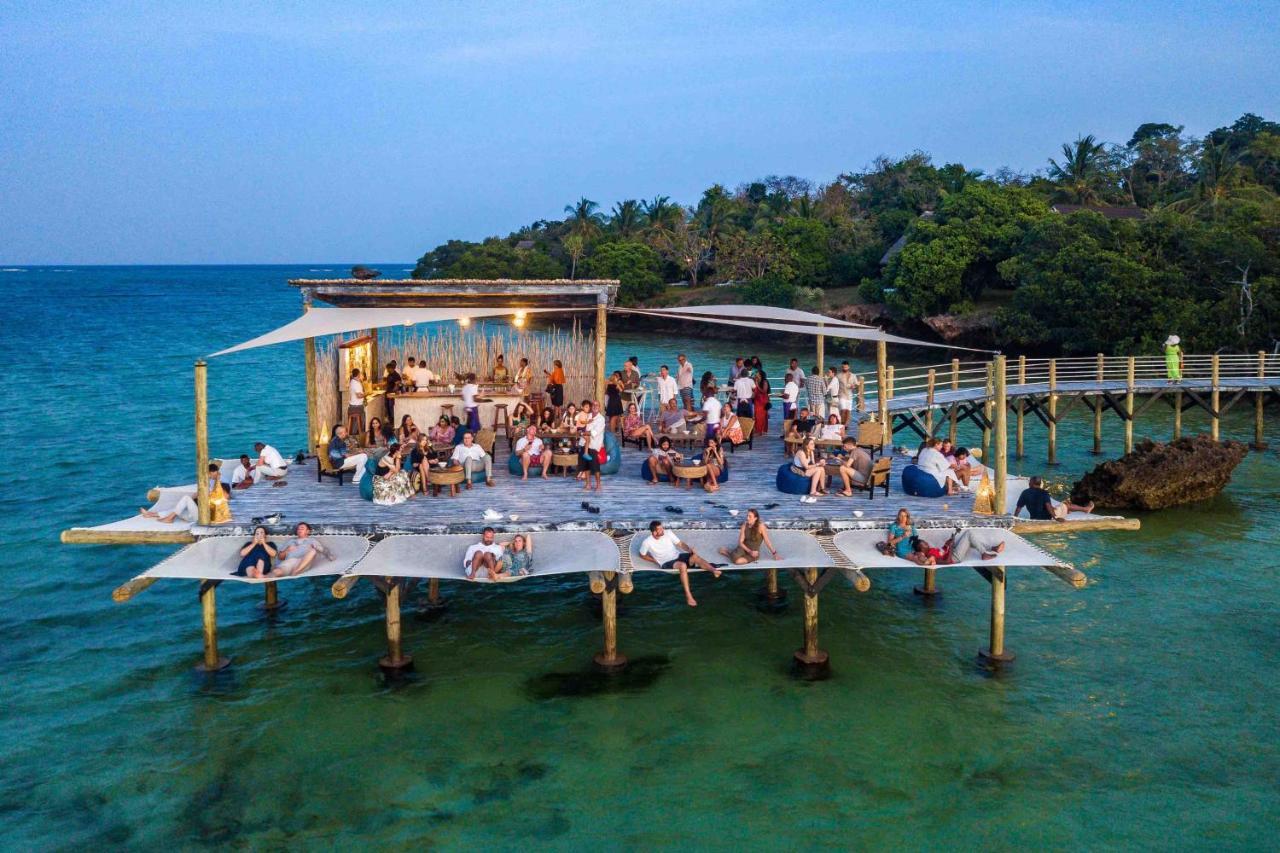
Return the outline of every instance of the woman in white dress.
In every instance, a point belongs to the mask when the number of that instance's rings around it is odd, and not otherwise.
[[[961,485],[952,466],[938,449],[939,441],[934,438],[929,438],[925,442],[919,453],[916,464],[922,470],[933,476],[937,481],[939,485],[945,487],[947,495],[953,495],[960,490]]]

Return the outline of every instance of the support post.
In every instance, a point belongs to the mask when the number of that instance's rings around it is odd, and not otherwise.
[[[200,525],[209,525],[211,516],[209,500],[210,496],[209,489],[207,422],[207,388],[206,361],[196,360],[194,367],[194,395],[195,407],[194,418],[198,521]]]
[[[1211,358],[1211,437],[1215,442],[1220,440],[1220,361],[1219,356],[1216,352]]]
[[[400,602],[402,585],[398,579],[389,577],[385,581],[387,588],[385,595],[386,614],[385,618],[388,649],[388,654],[379,660],[379,667],[387,676],[393,676],[413,669],[413,661],[411,656],[403,654],[402,643]]]
[[[448,605],[440,594],[439,578],[433,578],[428,579],[426,603],[418,611],[417,618],[424,621],[431,621],[440,617],[448,609]]]
[[[825,375],[825,334],[822,333],[825,324],[821,322],[817,324],[820,333],[816,337],[816,362],[820,376]]]
[[[258,606],[261,610],[269,614],[279,612],[287,607],[287,603],[280,599],[278,593],[278,584],[274,581],[268,581],[264,586],[264,601]]]
[[[1102,426],[1102,396],[1100,390],[1094,397],[1093,426],[1093,454],[1102,454],[1101,436]],[[1097,357],[1096,379],[1100,388],[1105,376],[1105,355],[1098,352]]]
[[[935,394],[936,372],[934,369],[929,369],[927,377],[925,426],[927,434],[932,437],[934,432],[934,406]]]
[[[1013,652],[1006,649],[1004,644],[1005,614],[1006,570],[1002,567],[994,566],[990,568],[991,602],[989,645],[979,651],[979,656],[982,660],[995,664],[1011,661],[1016,657]]]
[[[882,442],[882,449],[892,443],[892,431],[889,424],[888,399],[886,390],[888,373],[887,358],[887,343],[882,340],[877,342],[877,404],[878,418],[881,424]]]
[[[317,364],[316,343],[314,338],[305,338],[304,343],[304,352],[308,435],[306,445],[308,452],[314,454],[318,447],[323,429],[316,391],[317,373]]]
[[[861,413],[866,412],[865,393],[865,379],[861,376],[859,376],[856,383],[857,387],[857,411]]]
[[[895,365],[888,365],[887,370],[887,378],[886,397],[889,402],[894,398],[895,372]]]
[[[1008,446],[1007,423],[1008,417],[1007,394],[1007,370],[1006,357],[1002,354],[996,356],[993,364],[994,378],[994,455],[994,515],[1004,515],[1007,511],[1007,454]]]
[[[1260,451],[1266,449],[1267,445],[1264,439],[1264,413],[1265,391],[1260,391],[1255,394],[1255,433],[1253,448]],[[1258,367],[1257,371],[1259,380],[1265,379],[1266,353],[1262,351],[1258,351]]]
[[[994,378],[994,362],[988,362],[986,366],[985,395],[983,406],[984,420],[987,425],[983,427],[982,438],[982,458],[984,464],[989,464],[991,460],[992,426],[993,412]]]
[[[1132,453],[1134,441],[1134,426],[1133,422],[1135,403],[1135,370],[1136,360],[1134,356],[1129,356],[1127,360],[1126,375],[1126,394],[1125,403],[1126,411],[1124,441],[1124,454]]]
[[[202,614],[203,642],[203,659],[195,668],[203,672],[217,672],[230,665],[229,658],[220,656],[218,650],[216,616],[216,588],[220,581],[206,581],[201,582],[199,592]]]
[[[1021,460],[1024,456],[1024,397],[1019,395],[1016,405],[1016,430],[1015,457]],[[1019,386],[1026,386],[1026,355],[1020,355],[1018,359],[1018,371],[1017,382]]]
[[[923,571],[923,580],[922,584],[914,586],[913,591],[916,595],[922,596],[926,599],[941,595],[942,591],[936,582],[936,567],[925,567]]]
[[[1182,432],[1183,394],[1181,390],[1174,392],[1174,408],[1173,439],[1175,440],[1180,439]]]
[[[811,591],[818,582],[819,572],[815,567],[804,571],[807,583],[804,593],[804,608],[803,621],[804,645],[794,653],[794,669],[797,675],[806,680],[819,680],[827,678],[830,674],[829,657],[828,653],[818,647],[818,594]]]
[[[1057,411],[1057,389],[1056,359],[1050,359],[1048,366],[1048,434],[1047,464],[1052,465],[1057,465],[1056,453]]]
[[[616,572],[604,572],[605,588],[601,595],[601,606],[604,644],[602,652],[594,656],[594,663],[597,670],[606,673],[618,672],[627,666],[627,658],[617,651],[617,607],[618,577]]]
[[[781,589],[778,582],[778,574],[776,569],[770,569],[766,571],[765,584],[758,596],[757,603],[757,608],[760,612],[769,613],[779,613],[787,608],[787,596],[785,590]]]
[[[950,411],[949,422],[949,439],[953,446],[956,444],[958,433],[958,417],[956,409],[953,405]],[[960,364],[959,359],[952,359],[951,366],[951,388],[953,392],[959,390],[960,384]]]
[[[599,294],[596,312],[595,343],[595,367],[594,400],[601,403],[602,407],[605,393],[607,336],[607,298],[606,294]]]

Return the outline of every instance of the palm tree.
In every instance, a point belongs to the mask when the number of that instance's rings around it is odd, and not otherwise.
[[[1063,159],[1062,164],[1051,158],[1049,173],[1051,178],[1058,183],[1060,191],[1068,200],[1081,204],[1088,204],[1098,201],[1098,185],[1102,182],[1105,147],[1092,134],[1076,138],[1075,143],[1064,143],[1062,147]]]
[[[628,199],[615,204],[610,222],[616,233],[623,237],[629,237],[639,229],[641,216],[641,207],[639,202],[633,199]]]
[[[604,216],[597,211],[599,204],[582,196],[577,203],[565,206],[564,211],[567,215],[567,221],[570,226],[570,233],[580,236],[585,240],[589,240],[600,233]]]
[[[641,207],[648,228],[653,231],[659,231],[670,230],[676,221],[683,219],[683,210],[666,196],[656,196],[652,201],[642,202]]]
[[[1224,203],[1230,199],[1261,201],[1274,199],[1274,194],[1264,187],[1245,182],[1239,157],[1231,154],[1226,145],[1217,145],[1206,141],[1196,166],[1197,180],[1194,186],[1180,198],[1171,204],[1170,208],[1192,213],[1207,213],[1215,220],[1221,216]]]

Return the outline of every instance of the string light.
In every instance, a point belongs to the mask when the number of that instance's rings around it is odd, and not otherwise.
[[[465,316],[458,319],[459,325],[463,328],[468,328],[471,324],[471,318]]]

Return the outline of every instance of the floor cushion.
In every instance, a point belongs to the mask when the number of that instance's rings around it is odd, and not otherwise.
[[[938,483],[936,478],[932,475],[915,465],[909,465],[902,471],[902,485],[904,493],[914,496],[930,498],[943,497],[946,493],[945,486]]]
[[[509,473],[517,477],[523,476],[523,472],[520,455],[513,453],[509,456],[508,467]],[[542,476],[543,469],[541,464],[531,464],[529,470],[529,476]]]
[[[652,470],[650,466],[649,458],[646,458],[642,465],[640,472],[640,476],[647,481],[652,481]],[[660,482],[669,482],[670,478],[667,474],[663,473],[658,478]]]
[[[797,495],[808,495],[810,488],[810,479],[794,472],[790,463],[785,463],[778,468],[776,476],[776,487],[780,492]]]

